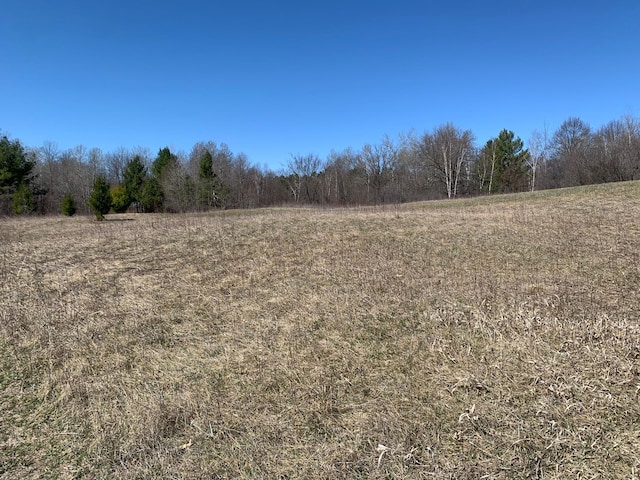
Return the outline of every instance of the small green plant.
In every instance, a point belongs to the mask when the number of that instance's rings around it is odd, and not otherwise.
[[[75,200],[71,194],[67,193],[63,198],[61,204],[61,211],[63,215],[68,216],[74,216],[77,211],[76,203]]]

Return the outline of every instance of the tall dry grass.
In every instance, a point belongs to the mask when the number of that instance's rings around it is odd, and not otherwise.
[[[637,478],[640,465],[640,183],[623,184],[471,200],[343,210],[283,209],[181,216],[114,216],[99,224],[86,218],[5,219],[0,221],[0,478]]]

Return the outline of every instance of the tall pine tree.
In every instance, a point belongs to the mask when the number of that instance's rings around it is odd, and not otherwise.
[[[127,163],[123,175],[124,187],[130,202],[136,202],[136,206],[137,208],[141,200],[141,196],[142,188],[147,177],[147,170],[140,156],[137,155]]]
[[[213,157],[207,149],[200,157],[199,162],[199,174],[198,199],[201,208],[205,208],[218,207],[222,205],[229,192],[227,188],[222,185],[213,169]]]
[[[481,190],[490,193],[505,193],[526,191],[528,187],[529,163],[528,165],[529,151],[523,148],[523,141],[511,131],[503,129],[497,137],[488,141],[480,153],[476,166],[476,180]]]

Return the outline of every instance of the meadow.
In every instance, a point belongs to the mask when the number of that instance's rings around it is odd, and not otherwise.
[[[0,479],[58,478],[313,479],[640,478],[640,183],[632,182],[503,196],[349,209],[281,208],[182,215],[109,215],[103,223],[87,217],[0,218]]]

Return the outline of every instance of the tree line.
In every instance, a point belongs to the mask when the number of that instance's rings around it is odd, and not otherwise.
[[[331,152],[324,160],[314,153],[291,156],[283,170],[278,172],[253,166],[243,153],[233,153],[225,143],[206,142],[196,143],[189,154],[175,153],[165,146],[154,155],[145,149],[121,149],[108,153],[80,146],[63,152],[52,142],[37,148],[29,148],[5,135],[0,135],[0,214],[95,213],[98,218],[109,212],[174,212],[205,211],[218,208],[252,208],[290,203],[324,205],[366,205],[513,192],[640,179],[640,120],[628,115],[594,130],[580,118],[570,117],[554,132],[534,131],[526,143],[512,131],[505,129],[482,145],[477,145],[472,130],[463,130],[448,122],[422,134],[401,135],[396,138],[385,137],[378,143]]]

